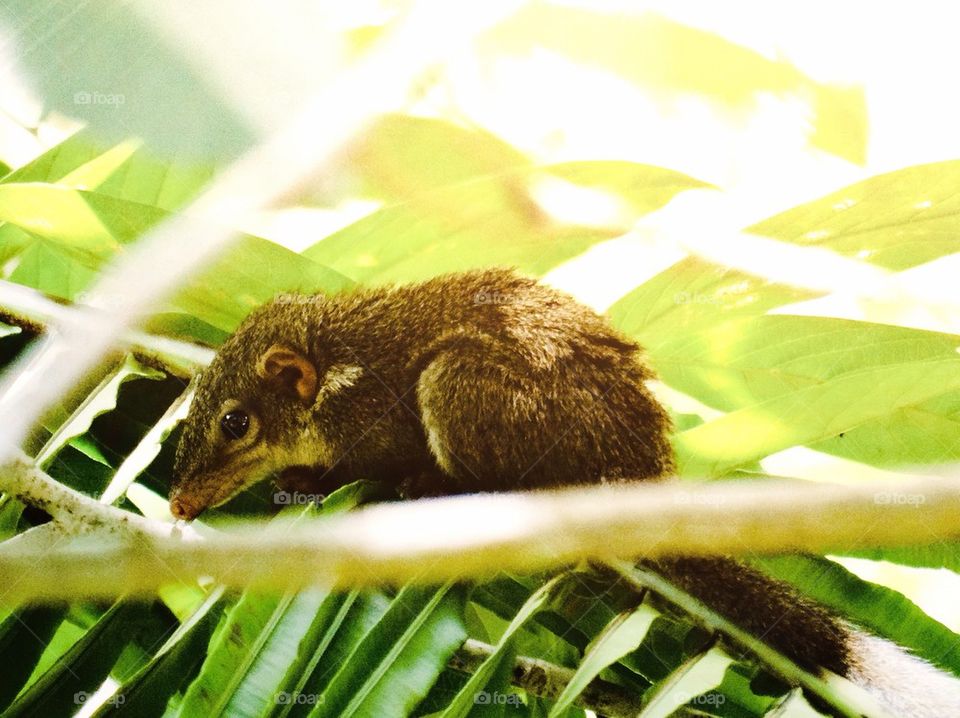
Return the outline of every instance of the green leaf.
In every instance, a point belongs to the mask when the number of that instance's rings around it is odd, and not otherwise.
[[[4,322],[0,321],[0,338],[18,334],[22,331],[20,327],[8,324]]]
[[[319,611],[328,594],[324,591],[312,590],[278,596],[261,592],[247,591],[227,613],[226,620],[218,629],[209,646],[206,659],[196,680],[192,683],[179,707],[178,716],[255,716],[266,715],[277,706],[285,674],[303,650],[302,641],[310,633]]]
[[[589,684],[606,667],[618,661],[629,653],[639,647],[654,621],[660,614],[642,603],[634,610],[621,613],[596,636],[588,647],[574,675],[557,699],[548,718],[559,718]]]
[[[462,127],[444,120],[400,114],[387,114],[380,118],[352,143],[348,151],[352,169],[364,179],[363,193],[394,202],[408,200],[424,192],[478,176],[494,174],[531,163],[524,154],[499,138],[483,129]]]
[[[296,659],[290,664],[282,683],[284,690],[277,693],[275,701],[282,703],[276,718],[288,716],[295,707],[301,707],[301,712],[305,712],[321,694],[307,692],[307,685],[322,662],[328,659],[328,651],[341,628],[347,620],[359,596],[359,592],[354,591],[346,594],[331,594],[326,598],[309,630],[301,642],[301,649]]]
[[[103,380],[81,403],[70,415],[62,421],[36,456],[34,461],[42,468],[46,467],[53,458],[69,441],[86,433],[96,417],[116,408],[119,390],[124,383],[134,379],[145,378],[156,380],[166,378],[164,373],[142,364],[129,354],[120,366]],[[55,417],[49,417],[55,421]]]
[[[74,253],[49,240],[32,240],[16,259],[16,265],[9,277],[10,281],[36,289],[48,295],[68,300],[75,300],[94,283],[97,275],[96,271],[79,260]],[[15,227],[6,224],[0,228],[0,235],[6,229]]]
[[[125,710],[124,715],[134,715],[146,718],[163,715],[168,701],[190,677],[204,655],[215,627],[222,614],[225,604],[223,587],[218,587],[209,594],[202,605],[167,639],[150,661],[129,680],[119,687],[115,694],[117,699],[104,704],[93,714],[97,718],[115,715]]]
[[[609,228],[571,227],[551,221],[531,198],[529,183],[535,170],[522,169],[442,187],[410,201],[380,210],[309,247],[303,254],[358,281],[379,283],[423,279],[440,273],[493,265],[510,265],[533,274],[540,274],[587,249],[592,244],[621,234],[629,227]],[[536,173],[558,173],[572,181],[579,179],[593,187],[601,185],[637,206],[636,214],[652,211],[683,190],[707,186],[703,183],[671,170],[625,162],[582,162],[536,168]]]
[[[78,190],[45,183],[0,183],[0,220],[7,221],[36,236],[56,241],[61,247],[92,263],[103,260],[119,250],[121,245],[135,239],[167,216],[165,211],[150,205],[132,202],[96,192]]]
[[[187,281],[171,301],[174,306],[222,330],[231,332],[251,310],[282,292],[333,293],[347,289],[354,283],[340,273],[269,241],[249,235],[240,235],[223,254],[195,278]]]
[[[97,268],[125,244],[170,215],[164,209],[95,192],[75,190],[48,184],[0,184],[0,217],[46,239],[56,248],[52,254],[62,262],[64,253],[77,262],[67,262],[56,275],[51,286],[40,286],[49,273],[50,252],[36,256],[28,263],[26,253],[13,277],[17,281],[64,296],[73,297],[75,287],[86,288],[93,276],[84,272],[80,267]],[[282,291],[316,292],[342,290],[352,283],[345,277],[281,246],[257,237],[242,234],[209,266],[182,287],[172,301],[174,306],[224,331],[232,331],[249,311]],[[123,302],[122,296],[113,301]]]
[[[338,612],[329,628],[331,635],[324,635],[317,645],[311,672],[297,681],[299,694],[304,697],[283,707],[284,713],[294,718],[302,718],[312,713],[315,706],[340,669],[348,662],[361,643],[376,627],[391,607],[392,599],[381,591],[368,590],[357,594],[355,599],[346,602],[346,610],[342,615]]]
[[[609,581],[599,586],[591,582],[589,575],[576,573],[577,580],[558,588],[558,593],[549,610],[542,611],[534,615],[535,621],[579,655],[584,652],[592,639],[626,606],[635,605],[638,593],[621,584],[611,585]],[[471,600],[489,610],[507,622],[513,621],[539,585],[526,585],[532,580],[504,576],[478,586],[471,592]],[[663,654],[651,646],[641,646],[640,650],[610,667],[620,683],[641,692],[650,686],[649,676],[662,677],[662,673],[653,673],[657,669],[664,671],[664,663],[672,663],[674,657],[681,651],[669,651]],[[524,640],[524,633],[519,633],[516,640],[519,649],[534,652]],[[653,639],[658,635],[656,626],[651,632]],[[541,643],[535,654],[540,654],[543,649]],[[662,618],[657,627],[667,621]]]
[[[175,161],[164,161],[152,156],[139,140],[126,140],[114,146],[106,145],[86,128],[75,133],[37,158],[3,178],[2,183],[16,184],[42,182],[56,184],[61,187],[83,190],[97,190],[102,194],[172,210],[177,209],[194,196],[211,178],[213,170],[211,165],[199,166],[181,158]]]
[[[554,3],[530,3],[489,33],[499,58],[503,53],[527,54],[544,49],[564,56],[578,63],[599,68],[642,87],[646,95],[662,102],[681,102],[692,96],[712,104],[716,112],[734,112],[741,116],[757,108],[758,97],[774,95],[807,104],[812,132],[810,144],[849,160],[863,164],[866,151],[868,128],[863,89],[856,87],[840,87],[818,83],[783,58],[771,58],[708,31],[684,25],[655,12],[605,12],[585,4],[579,7]]]
[[[650,351],[654,351],[663,343],[676,340],[712,327],[723,321],[736,318],[763,315],[769,310],[782,305],[813,298],[818,294],[774,283],[764,279],[694,257],[687,257],[650,279],[619,300],[609,308],[608,315],[615,326],[625,333],[636,338]]]
[[[855,696],[851,697],[841,694],[821,677],[807,672],[757,638],[716,612],[710,607],[676,587],[651,570],[623,561],[614,561],[609,564],[629,585],[653,591],[688,614],[709,630],[722,632],[737,645],[747,650],[782,678],[804,688],[830,704],[839,715],[851,718],[861,715]],[[666,696],[668,686],[659,685],[654,688],[657,696]],[[651,698],[649,705],[650,710],[656,708]],[[674,674],[677,678],[682,676],[682,671]],[[660,704],[672,702],[665,700],[656,702]],[[723,658],[723,654],[712,653]],[[652,711],[650,715],[661,715]]]
[[[112,147],[99,140],[89,130],[81,129],[21,167],[3,177],[0,183],[27,183],[40,182],[59,183],[71,174],[74,180],[62,184],[76,188],[81,184],[90,190],[96,187],[107,177],[124,163],[137,151],[140,143],[134,140],[129,140]]]
[[[892,270],[904,270],[960,250],[960,198],[954,190],[960,180],[960,160],[914,166],[876,176],[779,214],[750,227],[747,231],[798,244],[827,248],[847,256],[859,258]]]
[[[679,192],[690,189],[714,189],[713,185],[695,179],[673,170],[635,162],[619,160],[592,160],[563,162],[540,167],[540,171],[580,187],[606,192],[627,202],[636,217],[650,213],[664,206]]]
[[[960,461],[960,392],[950,391],[930,399],[904,406],[879,419],[810,445],[813,449],[883,468],[894,468],[927,464],[942,464]]]
[[[501,672],[504,665],[513,661],[515,653],[514,642],[520,629],[538,612],[543,609],[554,595],[558,585],[570,577],[565,574],[561,574],[548,581],[532,594],[512,620],[496,644],[495,650],[478,668],[443,712],[441,718],[466,718],[476,707],[485,705],[484,701],[477,699],[483,694],[485,688],[490,688],[491,680],[497,673]],[[491,688],[500,689],[499,684]]]
[[[11,703],[27,682],[65,616],[65,608],[38,606],[17,609],[0,623],[0,655],[15,656],[16,660],[9,661],[5,670],[0,672],[0,711]]]
[[[868,548],[846,551],[844,555],[851,556],[879,561],[883,560],[908,566],[928,568],[946,568],[960,574],[960,543],[943,541],[933,544],[887,547]]]
[[[868,323],[817,317],[766,316],[748,320],[736,320],[660,345],[655,352],[655,365],[665,381],[711,405],[732,413],[682,432],[675,444],[683,472],[716,475],[793,445],[817,443],[960,388],[960,356],[956,351],[960,338],[952,335]]]
[[[863,580],[837,563],[821,557],[792,555],[755,559],[758,565],[775,577],[793,584],[819,603],[838,612],[853,621],[912,650],[917,655],[960,676],[960,636],[929,616],[902,594],[886,587]]]
[[[714,648],[704,654],[693,657],[680,666],[664,680],[653,687],[644,697],[644,708],[636,718],[666,718],[698,696],[720,685],[726,670],[734,660],[720,649]]]
[[[347,658],[324,691],[310,716],[340,718],[375,716],[386,718],[406,716],[427,693],[453,653],[467,637],[462,618],[464,597],[463,591],[448,584],[440,589],[405,587],[392,602],[387,612]]]
[[[67,715],[72,714],[84,700],[92,695],[109,675],[122,650],[132,640],[132,628],[146,617],[149,608],[146,604],[130,602],[118,602],[99,618],[96,624],[78,640],[35,682],[9,707],[3,716]]]
[[[0,540],[5,540],[13,536],[17,533],[17,528],[24,508],[24,504],[17,500],[12,498],[9,494],[5,494],[0,497]],[[4,612],[0,612],[1,617]]]

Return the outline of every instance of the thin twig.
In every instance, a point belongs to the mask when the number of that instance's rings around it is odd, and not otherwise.
[[[555,700],[574,676],[575,670],[547,661],[518,655],[511,673],[511,684],[535,696]],[[635,692],[616,684],[598,678],[589,683],[575,701],[576,705],[610,718],[629,718],[637,715],[642,707],[641,697]],[[473,639],[468,639],[447,664],[452,668],[465,673],[474,673],[482,663],[494,653],[495,646]]]

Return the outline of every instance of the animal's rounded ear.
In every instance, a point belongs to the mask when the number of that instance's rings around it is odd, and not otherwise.
[[[312,404],[316,397],[318,389],[318,381],[316,369],[312,362],[305,356],[297,351],[281,345],[275,344],[263,353],[258,360],[256,369],[259,376],[269,381],[275,381],[302,401],[306,405]]]

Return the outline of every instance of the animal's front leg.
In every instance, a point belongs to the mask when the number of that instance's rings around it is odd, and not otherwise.
[[[457,487],[456,482],[450,477],[438,471],[423,471],[407,476],[397,485],[397,490],[404,499],[413,499],[448,496],[464,492]]]
[[[309,500],[318,502],[337,489],[350,482],[337,468],[298,466],[293,466],[285,469],[275,476],[274,482],[277,488],[274,503],[280,506],[293,503],[302,503]]]

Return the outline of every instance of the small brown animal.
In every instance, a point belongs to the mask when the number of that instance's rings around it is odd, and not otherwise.
[[[176,517],[189,520],[271,474],[294,468],[297,481],[335,487],[360,478],[388,482],[408,497],[537,488],[666,477],[673,471],[669,416],[645,384],[652,376],[637,345],[568,295],[506,270],[486,270],[443,276],[416,285],[358,291],[335,296],[283,295],[251,314],[223,346],[199,382],[177,452],[171,511]],[[888,684],[889,671],[875,671],[876,664],[890,662],[891,651],[926,672],[935,671],[881,639],[866,635],[780,582],[729,558],[679,558],[655,561],[651,565],[685,590],[811,670],[825,667],[893,696],[889,704],[916,716],[959,714],[941,706],[960,707],[960,693],[942,673],[938,690],[954,703],[935,703],[932,697],[905,698]]]
[[[665,476],[673,469],[669,417],[644,384],[652,375],[639,359],[639,347],[610,328],[602,318],[558,291],[508,271],[494,270],[443,277],[412,286],[359,291],[334,297],[289,295],[280,297],[253,313],[223,346],[197,388],[178,451],[176,471],[179,480],[171,504],[175,516],[190,519],[278,469],[300,465],[334,470],[342,482],[358,479],[385,480],[412,495],[512,490]]]

